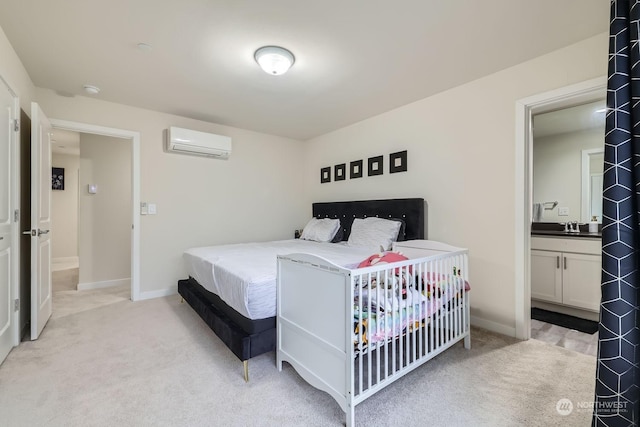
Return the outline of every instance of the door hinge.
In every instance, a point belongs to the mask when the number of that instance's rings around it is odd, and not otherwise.
[[[14,304],[14,311],[19,311],[20,304],[19,303],[19,299],[15,299]]]
[[[14,131],[17,132],[20,130],[19,120],[18,119],[14,119]]]
[[[14,222],[18,222],[19,220],[20,214],[19,216],[19,211],[17,208],[14,212]]]

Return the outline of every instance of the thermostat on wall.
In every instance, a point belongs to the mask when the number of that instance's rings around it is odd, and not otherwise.
[[[91,194],[96,194],[97,192],[97,185],[93,184],[88,184],[88,193]]]

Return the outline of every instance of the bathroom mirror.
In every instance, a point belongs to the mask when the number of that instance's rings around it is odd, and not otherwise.
[[[594,214],[602,221],[602,180],[605,118],[605,92],[599,100],[539,114],[533,116],[532,169],[532,198],[533,210],[532,217],[534,222],[549,222],[560,223],[569,221],[588,222]]]

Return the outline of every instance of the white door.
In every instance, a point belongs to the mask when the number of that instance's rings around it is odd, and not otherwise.
[[[15,173],[12,163],[11,141],[15,134],[14,130],[15,110],[14,106],[15,98],[0,78],[0,207],[0,364],[4,360],[14,344],[14,311],[12,307],[12,285],[11,281],[13,256],[15,252],[12,243],[12,233],[13,235],[11,196],[12,177]]]
[[[52,311],[51,256],[51,145],[50,139],[51,133],[51,124],[36,102],[31,104],[32,133],[31,138],[31,249],[31,340],[37,339],[51,315]]]

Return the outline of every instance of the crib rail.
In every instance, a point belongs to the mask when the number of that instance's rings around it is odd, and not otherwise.
[[[423,359],[433,357],[466,336],[469,330],[468,301],[466,289],[468,282],[466,253],[457,253],[377,267],[374,271],[355,270],[351,271],[354,294],[354,306],[353,310],[354,332],[353,367],[354,398],[357,403],[395,379],[398,371],[408,372],[421,364]]]
[[[430,253],[431,256],[359,269],[347,269],[310,254],[293,254],[279,257],[277,293],[278,325],[277,364],[281,370],[283,361],[289,362],[307,382],[333,396],[347,415],[347,426],[354,425],[354,406],[463,339],[466,347],[470,346],[469,323],[468,258],[466,249]]]

